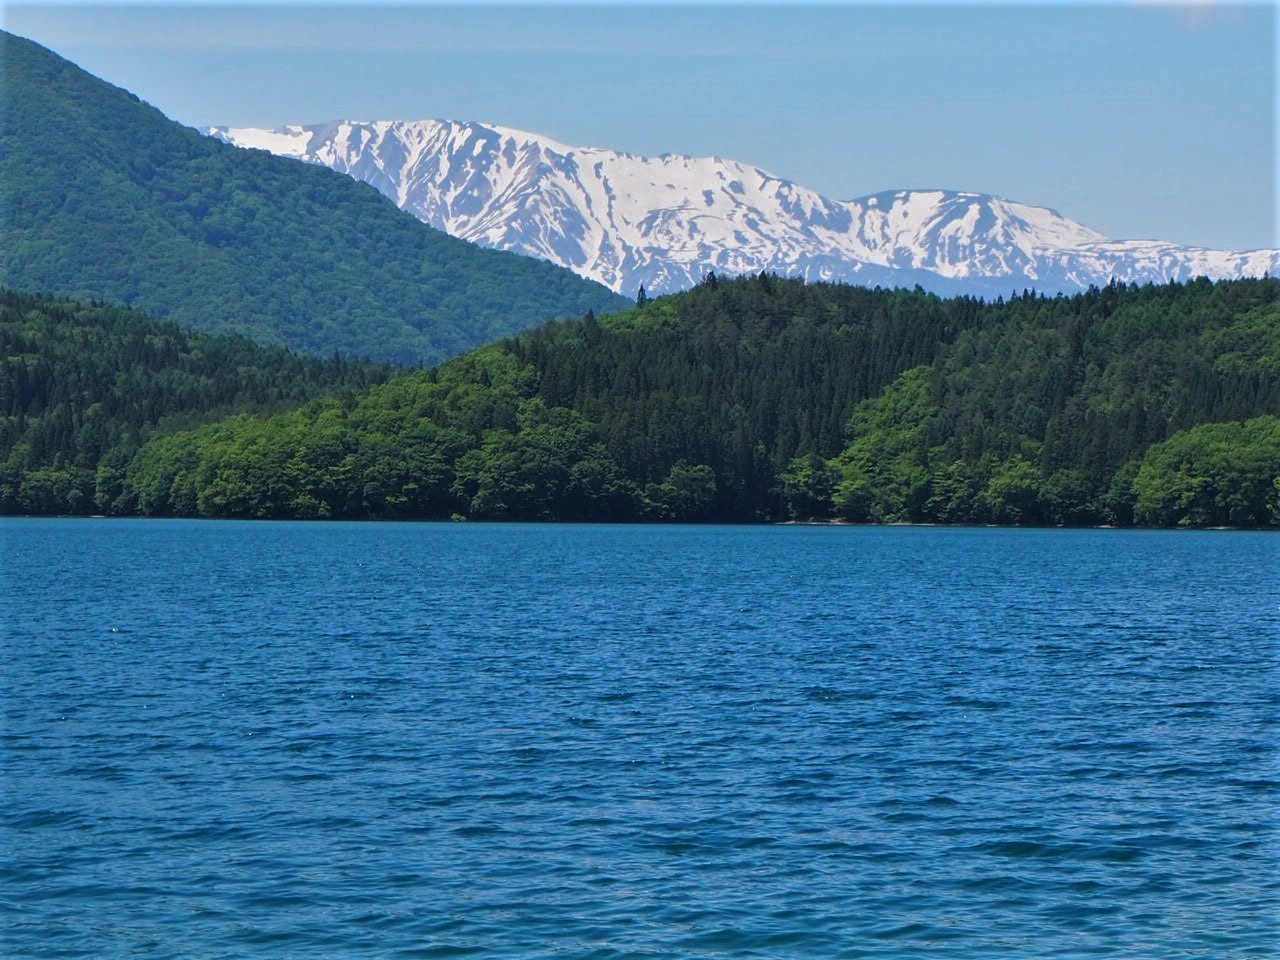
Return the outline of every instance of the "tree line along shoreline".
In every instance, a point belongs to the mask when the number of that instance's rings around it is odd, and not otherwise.
[[[766,274],[729,280],[711,276],[692,291],[648,301],[625,313],[546,324],[426,370],[410,371],[335,355],[323,360],[160,323],[126,308],[4,292],[0,302],[0,513],[11,515],[185,516],[218,518],[689,522],[836,522],[1003,526],[1280,527],[1280,281],[1270,279],[1108,287],[1053,299],[1030,292],[994,302],[791,280]]]

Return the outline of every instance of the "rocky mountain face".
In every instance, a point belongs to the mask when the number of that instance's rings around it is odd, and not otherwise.
[[[542,136],[487,124],[431,121],[336,122],[271,130],[219,127],[204,131],[227,142],[327,166],[369,183],[428,224],[477,244],[546,259],[630,296],[643,284],[652,295],[688,288],[712,271],[732,275],[763,271],[872,285],[920,286],[945,294],[966,293],[989,296],[1030,287],[1045,292],[1071,292],[1094,284],[1256,276],[1280,271],[1280,250],[1228,251],[1195,248],[1154,240],[1113,240],[1049,209],[982,194],[942,190],[891,190],[850,200],[833,200],[753,166],[717,157],[637,156],[600,148],[568,146]]]

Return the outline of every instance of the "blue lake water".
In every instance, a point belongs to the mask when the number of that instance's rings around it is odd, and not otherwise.
[[[0,954],[13,957],[956,958],[1053,957],[1280,957],[1280,649],[1280,538],[1246,533],[787,527],[642,527],[3,520],[0,794]]]

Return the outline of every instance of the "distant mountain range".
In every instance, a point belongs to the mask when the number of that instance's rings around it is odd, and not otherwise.
[[[632,297],[642,283],[651,295],[689,288],[711,271],[732,275],[763,271],[871,285],[920,286],[944,294],[966,293],[989,296],[1030,287],[1045,292],[1070,292],[1111,281],[1162,282],[1197,277],[1232,278],[1280,272],[1280,250],[1222,251],[1153,240],[1113,240],[1050,209],[982,194],[944,190],[891,190],[851,200],[834,200],[750,165],[717,157],[637,156],[595,147],[568,146],[539,135],[487,124],[431,121],[334,122],[277,129],[214,127],[204,131],[224,141],[327,166],[369,183],[424,222],[462,239],[551,261]]]
[[[432,363],[550,319],[620,309],[628,302],[605,288],[546,262],[478,247],[426,226],[365,185],[325,169],[227,146],[173,121],[125,90],[112,86],[29,40],[0,31],[0,286],[121,302],[191,328],[246,334],[258,340],[312,353],[362,355],[409,364]]]

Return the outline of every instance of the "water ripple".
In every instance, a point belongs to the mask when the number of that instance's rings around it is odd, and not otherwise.
[[[816,528],[659,528],[73,521],[3,521],[0,729],[0,952],[16,957],[601,958],[1252,958],[1280,957],[1280,693],[1276,537],[1250,534]]]

